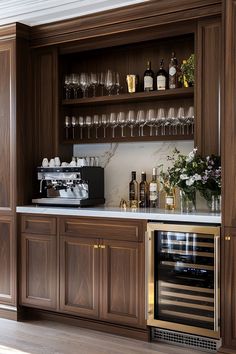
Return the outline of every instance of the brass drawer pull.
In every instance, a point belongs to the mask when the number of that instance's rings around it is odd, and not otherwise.
[[[231,239],[231,237],[229,236],[225,236],[225,241],[230,241]]]
[[[93,245],[94,249],[98,249],[99,247],[99,245],[94,245],[94,247]]]
[[[101,250],[102,249],[105,249],[107,247],[104,245],[100,245]]]

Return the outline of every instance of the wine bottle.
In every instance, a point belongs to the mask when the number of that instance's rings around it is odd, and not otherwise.
[[[146,180],[146,174],[147,173],[143,172],[141,174],[141,181],[139,187],[140,200],[139,205],[141,208],[145,208],[148,207],[148,184]]]
[[[178,76],[177,74],[178,64],[177,60],[175,56],[175,52],[172,52],[172,56],[170,60],[169,67],[169,87],[170,89],[174,89],[178,87]]]
[[[168,76],[166,71],[164,69],[164,60],[162,59],[160,63],[160,68],[158,72],[157,73],[157,90],[166,90],[167,86],[167,76]]]
[[[159,207],[159,189],[157,177],[157,169],[155,168],[153,168],[152,177],[152,179],[149,185],[149,204],[151,208],[155,208]]]
[[[152,91],[153,89],[154,72],[151,69],[151,61],[147,61],[147,68],[144,73],[144,91]]]
[[[131,174],[132,178],[129,184],[129,197],[130,207],[133,208],[137,208],[138,206],[138,184],[136,180],[136,171],[132,171]]]

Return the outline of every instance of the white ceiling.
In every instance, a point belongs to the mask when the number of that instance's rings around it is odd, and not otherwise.
[[[32,26],[80,16],[109,9],[111,9],[133,4],[150,0],[66,0],[0,0],[0,25],[16,22],[20,22],[30,26]]]

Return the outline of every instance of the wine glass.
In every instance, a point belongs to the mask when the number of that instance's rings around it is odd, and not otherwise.
[[[65,93],[65,97],[66,99],[70,99],[71,97],[71,75],[65,75],[64,82]]]
[[[166,118],[166,114],[165,109],[160,107],[157,111],[156,128],[155,133],[157,137],[158,133],[158,128],[161,127],[161,135],[165,135],[165,128]]]
[[[98,84],[98,75],[95,73],[91,73],[90,76],[90,83],[93,89],[93,97],[97,96],[96,95],[96,88]]]
[[[101,88],[101,96],[105,95],[104,94],[105,79],[105,75],[104,72],[101,72],[99,75],[99,84]]]
[[[79,81],[81,89],[83,93],[83,98],[86,98],[87,96],[87,90],[89,86],[89,78],[87,73],[82,73],[81,72]]]
[[[117,118],[116,113],[112,112],[111,114],[110,112],[109,121],[110,125],[112,128],[112,138],[116,137],[115,136],[115,128],[116,128],[118,124],[117,123]]]
[[[71,119],[72,131],[72,138],[75,139],[75,129],[78,124],[78,119],[74,116],[73,115]]]
[[[110,69],[108,69],[105,76],[105,86],[108,92],[109,97],[110,96],[112,92],[112,88],[113,89],[115,84],[114,80],[113,73]]]
[[[181,134],[184,135],[184,131],[185,123],[186,119],[184,109],[183,107],[179,107],[177,111],[177,117],[180,124],[180,126]]]
[[[66,137],[67,141],[69,137],[69,129],[71,125],[71,118],[69,116],[65,116],[65,123],[66,133]]]
[[[121,112],[118,113],[117,118],[118,124],[121,128],[121,137],[124,137],[124,127],[125,127],[127,123],[125,117],[125,113],[121,111]]]
[[[85,126],[86,126],[88,131],[87,136],[89,140],[90,138],[90,129],[92,124],[92,120],[91,116],[86,116],[85,121]]]
[[[174,107],[170,107],[168,110],[167,117],[166,125],[168,125],[169,129],[169,135],[171,135],[171,131],[173,127],[176,128],[174,127],[175,125],[176,117],[175,113],[175,109]],[[174,132],[175,134],[175,130],[174,128]]]
[[[116,72],[115,75],[115,85],[114,85],[116,89],[116,94],[119,95],[120,93],[121,86],[120,81],[120,77],[118,72]]]
[[[74,99],[77,99],[78,98],[78,94],[79,82],[80,84],[79,79],[79,74],[72,73],[71,76],[71,84],[73,91],[73,95]]]
[[[126,117],[127,123],[128,124],[130,128],[130,133],[132,138],[134,136],[133,133],[133,129],[136,123],[136,121],[135,112],[133,110],[129,110],[127,114],[127,119]]]
[[[95,114],[94,113],[93,120],[93,125],[95,128],[95,137],[97,140],[98,136],[98,129],[101,124],[99,117],[99,115]]]
[[[137,114],[137,122],[139,125],[139,136],[144,136],[143,130],[144,126],[146,123],[145,117],[145,113],[144,110],[139,110]]]
[[[78,120],[78,123],[80,127],[80,139],[83,139],[83,131],[84,121],[84,117],[82,116],[80,116]]]
[[[153,126],[155,125],[156,121],[156,117],[155,110],[153,109],[148,109],[147,113],[146,114],[146,124],[149,126],[150,130],[150,134],[148,135],[152,136],[153,134]]]
[[[103,127],[103,133],[104,131],[103,137],[106,138],[106,129],[108,125],[109,122],[107,118],[106,114],[102,114],[101,119],[101,124]]]
[[[187,127],[187,134],[189,134],[189,125],[191,125],[191,134],[195,133],[194,132],[194,107],[192,106],[190,106],[187,112],[186,116],[188,121],[186,122],[188,122]]]

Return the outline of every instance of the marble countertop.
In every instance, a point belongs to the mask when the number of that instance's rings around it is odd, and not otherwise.
[[[36,206],[18,206],[16,209],[17,213],[28,213],[35,214],[54,215],[73,216],[96,217],[124,218],[129,219],[140,219],[153,221],[188,222],[200,223],[215,224],[221,224],[221,215],[212,213],[204,212],[186,213],[182,213],[177,210],[173,211],[169,211],[162,209],[142,209],[132,210],[128,208],[126,210],[119,208],[106,207],[78,208],[74,207]]]

